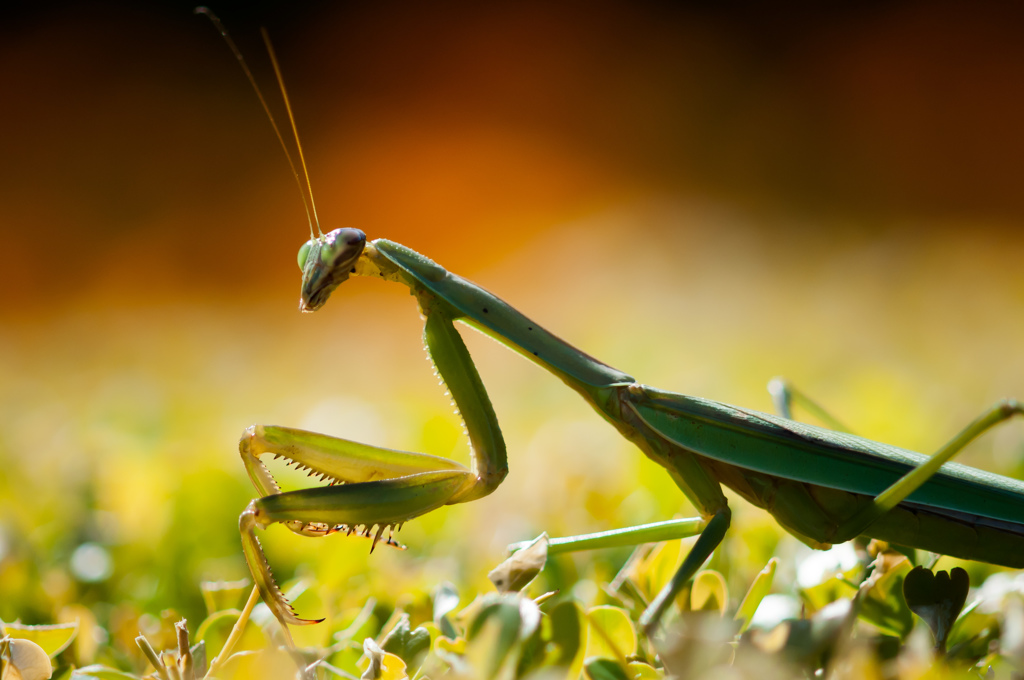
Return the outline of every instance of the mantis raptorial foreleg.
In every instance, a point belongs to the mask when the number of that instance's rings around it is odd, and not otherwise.
[[[302,624],[317,622],[297,617],[278,589],[254,531],[279,522],[300,535],[320,537],[336,533],[357,533],[393,544],[390,534],[408,520],[444,505],[478,499],[494,490],[507,473],[505,447],[491,403],[463,341],[454,328],[450,312],[425,291],[417,297],[425,318],[424,339],[427,350],[466,424],[472,451],[470,468],[437,456],[386,449],[292,428],[255,425],[246,430],[238,446],[247,471],[260,496],[240,516],[244,555],[262,596],[281,623]],[[329,264],[331,269],[319,269],[309,277],[319,289],[334,288],[350,274],[365,242],[361,232],[350,230],[329,237],[299,257],[308,258],[311,266]],[[281,457],[325,482],[329,486],[283,492],[259,457],[266,454]],[[315,295],[303,299],[303,308],[314,309],[326,298]]]

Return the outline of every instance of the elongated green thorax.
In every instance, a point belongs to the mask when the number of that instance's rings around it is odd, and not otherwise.
[[[447,304],[453,318],[469,324],[557,375],[577,390],[579,382],[596,388],[630,384],[635,381],[631,376],[607,365],[572,346],[540,326],[496,296],[470,281],[449,272],[428,258],[397,243],[379,239],[369,245],[362,260],[369,260],[373,267],[356,268],[355,274],[374,274],[395,280],[401,280],[412,288],[428,291]]]

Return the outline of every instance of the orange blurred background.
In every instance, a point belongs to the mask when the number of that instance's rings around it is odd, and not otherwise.
[[[1024,207],[1018,165],[1024,154],[1024,44],[1019,39],[1024,11],[1015,3],[899,5],[869,3],[848,9],[717,9],[697,3],[446,3],[406,7],[321,2],[218,8],[274,101],[278,97],[255,26],[266,24],[280,53],[325,225],[352,225],[425,251],[457,271],[473,271],[555,227],[611,211],[654,203],[718,205],[792,250],[811,249],[824,232],[864,240],[895,232],[926,240],[965,227],[1015,240]],[[253,94],[214,28],[186,4],[28,3],[4,21],[0,57],[4,75],[1,288],[4,314],[49,314],[104,299],[137,300],[188,295],[231,300],[274,294],[295,283],[287,259],[305,232],[295,187]],[[710,229],[666,221],[665,229]]]
[[[1024,397],[1024,196],[1020,168],[1024,152],[1024,7],[1015,3],[864,4],[823,10],[808,2],[791,11],[706,3],[314,3],[216,6],[273,102],[278,99],[257,26],[269,28],[289,87],[324,229],[347,225],[406,244],[492,290],[581,348],[653,385],[768,410],[766,380],[783,373],[827,404],[861,435],[931,451],[997,397]],[[0,450],[8,568],[0,555],[0,583],[10,589],[14,536],[26,535],[58,564],[84,539],[111,546],[118,566],[135,558],[115,546],[148,541],[188,562],[175,587],[192,589],[196,578],[242,576],[234,519],[251,493],[233,448],[243,427],[255,421],[296,425],[379,444],[465,457],[458,430],[421,354],[419,319],[406,294],[376,281],[347,282],[322,313],[300,316],[295,253],[309,235],[295,183],[255,96],[216,30],[186,4],[24,3],[0,22]],[[458,515],[447,536],[479,541],[487,564],[507,543],[539,532],[580,532],[687,512],[682,495],[559,384],[486,340],[468,337],[509,442],[512,473],[501,491]],[[1019,423],[1002,430],[964,459],[992,470],[1022,471],[1024,430]],[[61,597],[61,569],[17,572]],[[132,582],[124,587],[164,604],[186,595]],[[325,555],[313,540],[294,557],[271,556],[274,565]],[[187,525],[198,535],[168,537]]]

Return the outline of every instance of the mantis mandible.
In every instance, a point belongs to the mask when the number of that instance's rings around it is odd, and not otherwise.
[[[402,245],[381,239],[368,243],[362,230],[344,228],[313,236],[315,208],[309,195],[311,238],[299,249],[298,262],[303,275],[299,311],[312,312],[322,308],[335,289],[352,275],[375,277],[409,287],[425,320],[426,349],[465,423],[471,446],[471,467],[436,456],[391,450],[287,427],[254,425],[246,429],[239,446],[245,468],[261,497],[251,502],[239,518],[244,555],[261,596],[282,625],[317,623],[299,618],[278,589],[254,531],[279,522],[298,534],[313,536],[355,532],[394,544],[390,534],[405,522],[445,505],[471,501],[492,493],[508,473],[505,446],[493,407],[473,362],[453,322],[459,321],[478,329],[560,378],[624,436],[667,472],[701,516],[552,541],[553,551],[609,547],[700,535],[676,573],[643,613],[639,623],[649,630],[725,536],[732,517],[722,486],[770,513],[783,528],[813,548],[824,548],[862,535],[946,555],[1016,568],[1024,568],[1024,482],[947,462],[976,437],[1002,421],[1024,413],[1022,402],[1004,399],[991,407],[931,456],[789,419],[789,402],[795,398],[814,406],[780,380],[769,384],[779,416],[649,387],[571,346],[490,293]],[[259,458],[273,453],[329,482],[329,486],[283,492]],[[195,11],[208,15],[223,35],[253,85],[287,155],[305,202],[303,185],[267,105],[241,55],[217,18],[204,7]],[[263,33],[294,131],[294,120],[273,50]]]
[[[253,501],[240,518],[245,556],[262,596],[281,623],[315,623],[297,617],[276,586],[253,529],[281,522],[297,533],[314,536],[357,531],[377,541],[403,523],[446,504],[464,503],[492,493],[508,473],[505,447],[495,413],[474,364],[453,322],[459,321],[480,330],[555,375],[576,392],[628,440],[665,469],[701,516],[552,542],[563,550],[614,546],[699,535],[676,574],[646,609],[639,622],[649,629],[722,540],[732,516],[722,486],[769,512],[782,527],[811,547],[824,549],[862,535],[950,556],[1019,568],[1024,567],[1024,483],[948,461],[981,433],[1024,410],[1020,401],[1003,400],[991,407],[931,456],[778,416],[649,387],[569,345],[487,291],[400,244],[381,239],[368,243],[362,231],[345,227],[311,239],[298,252],[302,278],[300,311],[313,312],[324,306],[332,292],[351,276],[375,277],[409,287],[425,320],[425,346],[466,425],[471,447],[471,467],[430,455],[384,449],[291,428],[257,425],[247,428],[239,448],[248,473],[262,497]],[[269,452],[327,479],[332,485],[282,493],[259,457]],[[794,393],[782,382],[772,381],[773,396],[785,416]]]

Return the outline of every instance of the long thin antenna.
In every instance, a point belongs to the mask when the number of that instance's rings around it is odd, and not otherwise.
[[[288,115],[297,147],[301,165],[305,176],[314,221],[319,233],[320,229],[307,165],[305,161],[300,139],[284,81],[275,52],[266,29],[261,27],[261,33],[271,60]]]
[[[309,184],[308,173],[303,159],[302,164],[307,183],[310,188],[310,194],[308,198],[295,164],[268,105],[242,54],[217,16],[206,6],[195,7],[194,13],[206,15],[211,21],[229,46],[255,91],[263,108],[269,119],[288,161],[300,191],[310,229],[311,238],[314,238],[313,231],[315,208],[311,214],[310,205],[312,199],[311,188]],[[283,93],[284,87],[276,61],[268,39],[263,31],[279,82]],[[294,121],[292,119],[292,127],[301,158],[302,154]],[[290,105],[285,94],[285,100],[290,119],[292,117]],[[317,231],[322,234],[317,220]]]

